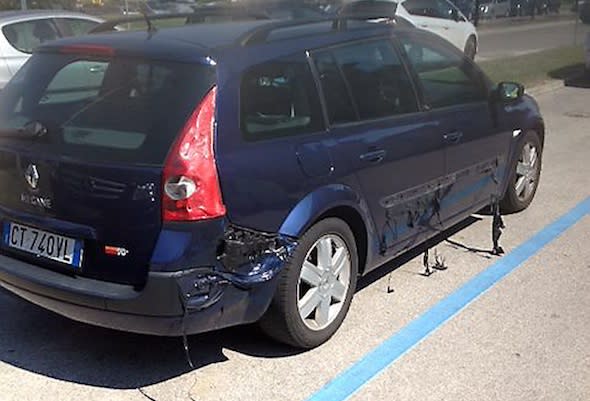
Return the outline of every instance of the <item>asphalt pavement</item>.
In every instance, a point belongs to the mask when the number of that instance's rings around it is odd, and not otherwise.
[[[534,21],[520,19],[516,21],[507,19],[504,23],[501,19],[497,23],[485,24],[478,30],[479,42],[479,50],[476,60],[481,61],[515,56],[566,46],[580,45],[584,43],[585,36],[590,30],[590,25],[583,24],[572,16],[571,18],[555,18],[547,17]]]
[[[419,255],[406,263],[390,263],[362,281],[344,325],[329,342],[314,350],[302,352],[274,343],[264,337],[255,326],[241,327],[190,337],[189,342],[196,369],[188,369],[179,339],[144,336],[112,331],[77,323],[39,308],[0,290],[0,400],[86,401],[193,400],[205,401],[224,400],[296,401],[325,396],[324,386],[378,347],[495,263],[501,263],[539,231],[590,196],[590,89],[564,88],[538,97],[548,127],[541,184],[534,203],[525,212],[505,217],[507,228],[501,242],[509,255],[504,259],[490,255],[490,217],[477,215],[466,221],[462,228],[435,247],[449,268],[424,278]],[[411,347],[380,370],[377,376],[356,388],[352,400],[533,400],[588,401],[590,394],[590,218],[588,214],[480,296]],[[388,294],[388,284],[395,290]],[[335,401],[345,398],[324,398]]]

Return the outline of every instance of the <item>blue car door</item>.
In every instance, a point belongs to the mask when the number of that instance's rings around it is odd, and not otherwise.
[[[388,38],[345,45],[316,52],[313,56],[316,71],[320,81],[333,140],[331,154],[337,171],[344,169],[354,171],[379,236],[378,249],[371,250],[386,257],[403,251],[437,228],[437,215],[433,201],[438,180],[444,175],[444,140],[436,133],[436,126],[425,120],[425,115],[420,111],[412,82],[392,43]]]
[[[422,102],[429,111],[429,119],[437,128],[438,134],[445,143],[446,188],[440,201],[442,218],[446,225],[452,224],[491,202],[492,198],[500,196],[501,182],[507,163],[507,158],[511,137],[511,132],[500,129],[495,118],[493,108],[489,100],[489,84],[477,67],[459,52],[441,40],[417,32],[399,37],[413,68],[422,93]]]

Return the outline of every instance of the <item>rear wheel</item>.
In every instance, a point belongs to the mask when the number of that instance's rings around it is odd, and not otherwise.
[[[474,60],[476,55],[477,47],[475,38],[473,36],[469,37],[465,45],[464,52],[464,53],[469,59]]]
[[[505,195],[501,202],[502,211],[506,213],[511,213],[520,211],[528,207],[534,198],[538,185],[541,171],[542,153],[542,146],[538,134],[533,131],[529,131],[525,135],[519,150],[519,156],[512,168],[511,177],[509,181],[509,185]]]
[[[328,340],[338,329],[348,311],[355,290],[358,271],[358,263],[357,250],[353,234],[345,222],[336,218],[328,218],[317,223],[301,237],[297,248],[287,265],[281,273],[276,293],[269,309],[260,322],[262,329],[272,338],[299,348],[313,348]]]

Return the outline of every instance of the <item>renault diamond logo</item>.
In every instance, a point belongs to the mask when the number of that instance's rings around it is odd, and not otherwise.
[[[32,164],[30,164],[27,168],[24,175],[26,180],[26,181],[31,188],[31,189],[36,190],[38,187],[39,177],[40,179],[39,174],[36,165]]]

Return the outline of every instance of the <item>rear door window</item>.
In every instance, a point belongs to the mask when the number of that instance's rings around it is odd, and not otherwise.
[[[100,23],[93,21],[84,19],[72,18],[56,18],[54,19],[60,30],[65,37],[74,36],[79,36],[87,34],[95,27]]]
[[[34,55],[21,71],[0,93],[0,120],[8,129],[24,125],[31,121],[38,121],[48,128],[48,134],[42,138],[43,146],[61,155],[94,161],[151,164],[162,164],[169,149],[189,116],[209,89],[214,85],[215,73],[213,67],[207,65],[152,61],[146,59],[119,57],[103,59],[78,55],[66,55],[47,53],[39,53]]]
[[[354,101],[360,120],[368,120],[416,112],[418,108],[417,101],[411,81],[401,61],[389,40],[383,40],[360,43],[339,47],[329,51],[338,65]],[[330,88],[323,86],[323,92],[327,99],[327,110],[335,109],[342,107],[339,103],[346,102],[344,94],[342,100],[334,99],[335,95],[330,94]],[[320,62],[315,61],[321,74],[323,68]],[[326,82],[324,78],[322,85]],[[317,59],[321,61],[321,57]]]
[[[55,40],[60,37],[57,29],[54,23],[51,19],[39,19],[30,21],[14,23],[3,27],[3,33],[9,43],[16,49],[24,53],[30,53],[41,44],[45,42]]]
[[[344,123],[358,120],[358,114],[353,104],[350,91],[342,75],[339,67],[331,52],[323,52],[313,56],[314,59],[327,109],[329,121],[332,124]]]
[[[241,82],[240,99],[240,124],[246,139],[253,140],[304,134],[321,130],[323,126],[320,104],[312,75],[305,55],[301,55],[276,60],[256,66],[248,70],[244,75]]]

